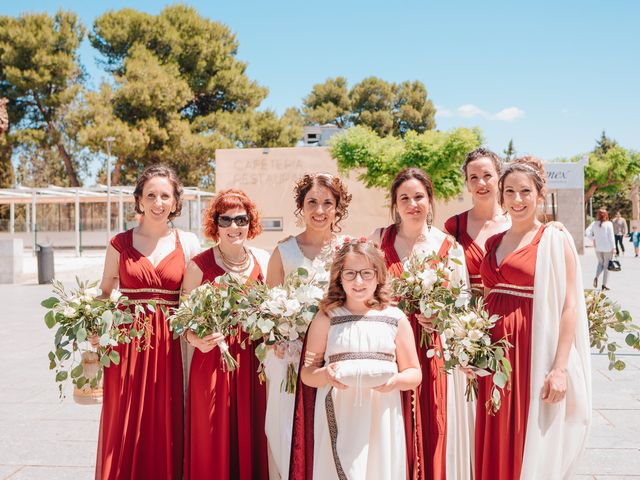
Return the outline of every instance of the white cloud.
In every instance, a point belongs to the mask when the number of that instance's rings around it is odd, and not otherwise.
[[[436,116],[447,118],[453,117],[454,113],[450,110],[442,106],[437,105],[435,106],[436,110]]]
[[[496,113],[493,117],[496,120],[511,122],[525,116],[525,112],[521,109],[517,107],[510,107],[503,109]]]
[[[457,108],[457,112],[458,116],[465,118],[485,117],[488,115],[483,110],[476,106],[472,104],[466,104]]]
[[[443,118],[451,118],[455,117],[464,118],[481,118],[494,121],[500,121],[511,122],[525,117],[525,111],[519,108],[514,106],[503,109],[494,114],[486,111],[473,104],[464,104],[453,110],[441,105],[436,106],[436,116]]]

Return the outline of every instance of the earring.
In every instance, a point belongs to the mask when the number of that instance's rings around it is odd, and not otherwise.
[[[433,215],[431,211],[430,209],[427,215],[426,221],[428,228],[429,232],[430,231],[433,221]]]

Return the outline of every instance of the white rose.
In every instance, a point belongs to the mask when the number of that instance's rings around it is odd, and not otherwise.
[[[469,332],[468,336],[472,341],[476,341],[480,340],[483,336],[483,334],[480,330],[474,329]]]
[[[275,324],[272,320],[262,318],[257,321],[257,326],[263,334],[267,334],[267,333],[271,332]]]
[[[76,311],[73,307],[69,306],[65,306],[63,310],[63,312],[64,316],[68,318],[72,318],[76,316]]]
[[[90,287],[92,288],[87,288],[84,292],[85,299],[86,298],[92,299],[100,295],[101,291],[96,287]]]
[[[452,328],[448,328],[444,330],[443,334],[447,340],[454,337],[454,331]]]
[[[119,298],[123,295],[122,294],[119,290],[115,289],[111,292],[110,296],[110,300],[113,302],[118,302]]]
[[[423,270],[416,275],[421,281],[423,288],[427,291],[431,290],[438,277],[437,276],[436,272],[429,268]]]
[[[284,314],[283,315],[288,317],[289,316],[293,315],[298,312],[301,308],[301,306],[300,302],[296,299],[287,299],[284,304],[285,310]]]

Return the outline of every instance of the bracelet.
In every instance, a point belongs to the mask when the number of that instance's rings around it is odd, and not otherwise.
[[[320,367],[323,362],[323,354],[319,354],[311,351],[305,351],[304,364],[305,367]]]

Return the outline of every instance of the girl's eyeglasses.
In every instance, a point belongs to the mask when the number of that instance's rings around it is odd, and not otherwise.
[[[341,271],[341,275],[342,279],[348,281],[354,281],[359,274],[363,281],[367,281],[371,280],[375,278],[377,273],[375,269],[371,268],[366,268],[368,269],[356,270],[346,269]]]
[[[225,228],[230,227],[232,223],[235,223],[237,227],[243,227],[248,225],[250,221],[249,215],[245,214],[241,214],[243,215],[238,215],[233,217],[225,215],[219,215],[216,220],[216,224],[220,227]]]

